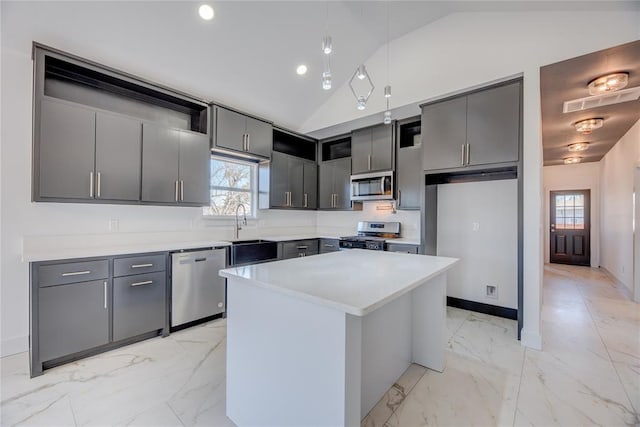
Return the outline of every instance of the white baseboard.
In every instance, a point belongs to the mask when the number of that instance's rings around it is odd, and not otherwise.
[[[541,334],[537,331],[528,331],[523,328],[521,332],[521,345],[533,349],[538,350],[542,350],[542,339]]]
[[[29,336],[24,336],[22,337],[17,337],[9,339],[2,340],[0,344],[0,357],[3,357],[11,355],[28,351],[29,347]]]
[[[615,276],[613,273],[606,268],[600,265],[599,269],[606,274],[627,297],[631,300],[633,300],[633,289],[629,287]]]

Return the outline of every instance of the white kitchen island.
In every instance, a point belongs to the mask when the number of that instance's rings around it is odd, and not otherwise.
[[[359,426],[362,419],[412,362],[439,371],[444,369],[446,301],[446,272],[458,259],[353,249],[308,257],[225,269],[219,273],[227,279],[227,416],[239,426]]]

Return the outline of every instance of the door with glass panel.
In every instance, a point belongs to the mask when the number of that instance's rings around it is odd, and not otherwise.
[[[557,263],[590,266],[590,190],[572,190],[570,191],[552,191],[550,195],[550,262]]]

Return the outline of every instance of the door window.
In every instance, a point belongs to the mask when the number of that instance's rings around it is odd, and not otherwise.
[[[556,210],[555,214],[556,218],[555,229],[572,229],[581,230],[585,228],[585,198],[583,194],[563,194],[561,195],[555,195],[555,204]]]

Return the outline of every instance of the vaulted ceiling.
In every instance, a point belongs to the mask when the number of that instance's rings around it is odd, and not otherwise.
[[[2,48],[26,53],[34,40],[186,92],[207,100],[213,100],[274,121],[295,130],[328,100],[333,91],[348,80],[359,63],[363,62],[390,39],[394,39],[452,13],[473,11],[586,10],[627,9],[638,2],[618,1],[370,1],[207,1],[215,8],[215,19],[204,22],[197,14],[198,2],[184,1],[42,1],[1,1]],[[324,92],[321,87],[322,57],[320,48],[322,37],[327,31],[333,38],[335,53],[331,56],[334,90]],[[305,76],[296,76],[295,67],[304,62],[310,70]],[[387,36],[387,15],[389,19],[389,32]]]

